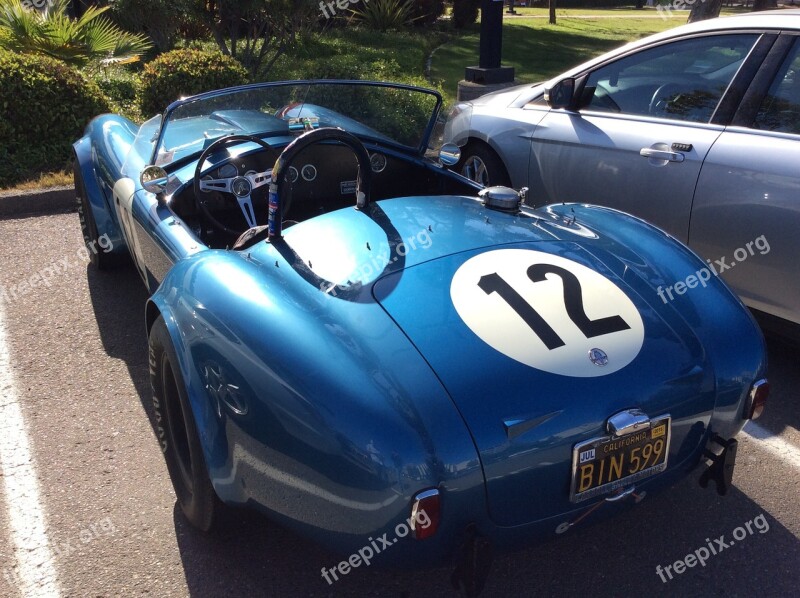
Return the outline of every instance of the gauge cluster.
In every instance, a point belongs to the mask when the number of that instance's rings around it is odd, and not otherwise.
[[[301,221],[320,214],[355,205],[358,176],[358,164],[350,148],[337,144],[321,144],[305,148],[284,171],[285,180],[291,184],[284,216],[287,220]],[[177,198],[173,205],[188,220],[199,211],[199,201],[220,220],[236,224],[241,218],[241,209],[236,200],[237,197],[251,197],[245,186],[245,175],[255,172],[268,172],[273,166],[280,148],[275,148],[276,155],[257,153],[233,157],[208,170],[203,176],[203,180],[218,179],[236,180],[227,191],[204,193],[197,199],[192,195]],[[412,194],[430,183],[432,174],[412,161],[396,155],[368,149],[372,183],[371,198],[378,199],[397,196],[399,190],[403,188],[405,194]],[[266,221],[268,186],[263,186],[253,192],[252,200],[257,222]]]

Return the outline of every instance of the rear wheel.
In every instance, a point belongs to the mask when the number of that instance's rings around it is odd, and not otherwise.
[[[462,156],[455,168],[460,174],[485,187],[498,185],[511,186],[510,178],[502,161],[496,153],[487,145],[473,141],[467,144],[462,151]]]
[[[156,423],[156,431],[174,489],[183,514],[193,526],[203,531],[208,531],[212,528],[216,513],[221,504],[214,490],[209,477],[195,422],[176,355],[163,317],[159,316],[153,325],[149,337],[150,374]]]

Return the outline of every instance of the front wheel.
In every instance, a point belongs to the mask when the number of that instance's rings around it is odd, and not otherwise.
[[[462,151],[461,158],[456,166],[456,170],[465,177],[485,187],[498,185],[511,186],[510,178],[502,161],[492,149],[482,144],[473,143],[468,144]]]
[[[80,166],[76,158],[73,165],[73,175],[77,206],[77,211],[85,246],[91,263],[99,270],[110,270],[120,265],[124,260],[117,255],[111,252],[106,237],[106,244],[100,237],[80,170]]]
[[[163,317],[159,316],[153,325],[149,337],[150,376],[153,395],[153,405],[155,413],[156,431],[174,489],[183,514],[193,526],[203,531],[208,531],[212,528],[216,513],[221,504],[210,481],[196,426],[175,351]]]

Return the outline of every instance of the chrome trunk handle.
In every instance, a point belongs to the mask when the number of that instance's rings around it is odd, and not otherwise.
[[[629,409],[618,413],[610,417],[607,422],[607,430],[611,435],[616,437],[625,435],[650,428],[650,418],[642,411],[638,409]]]

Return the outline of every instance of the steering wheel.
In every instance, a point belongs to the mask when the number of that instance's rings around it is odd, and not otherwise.
[[[336,141],[350,148],[355,155],[358,165],[358,170],[356,182],[356,209],[363,209],[369,204],[371,181],[371,170],[369,154],[360,140],[356,137],[340,128],[326,127],[306,132],[287,145],[278,157],[272,170],[269,192],[269,239],[280,239],[282,235],[282,221],[283,211],[287,206],[286,190],[288,181],[283,174],[289,167],[298,154],[307,147],[314,144],[327,141]]]
[[[660,117],[666,116],[668,108],[675,96],[680,94],[685,91],[685,87],[676,83],[671,82],[664,84],[657,88],[652,97],[649,106],[649,114]]]
[[[194,175],[194,191],[197,203],[204,216],[214,227],[227,233],[238,237],[246,230],[257,226],[256,218],[251,195],[253,191],[270,183],[272,179],[272,168],[262,172],[250,173],[227,178],[204,180],[200,178],[203,165],[208,156],[230,145],[246,142],[255,143],[268,152],[277,153],[275,149],[258,137],[244,134],[232,134],[218,139],[211,143],[201,154],[197,162]],[[222,192],[236,201],[241,211],[247,226],[241,230],[232,229],[216,218],[200,195],[212,192]]]

